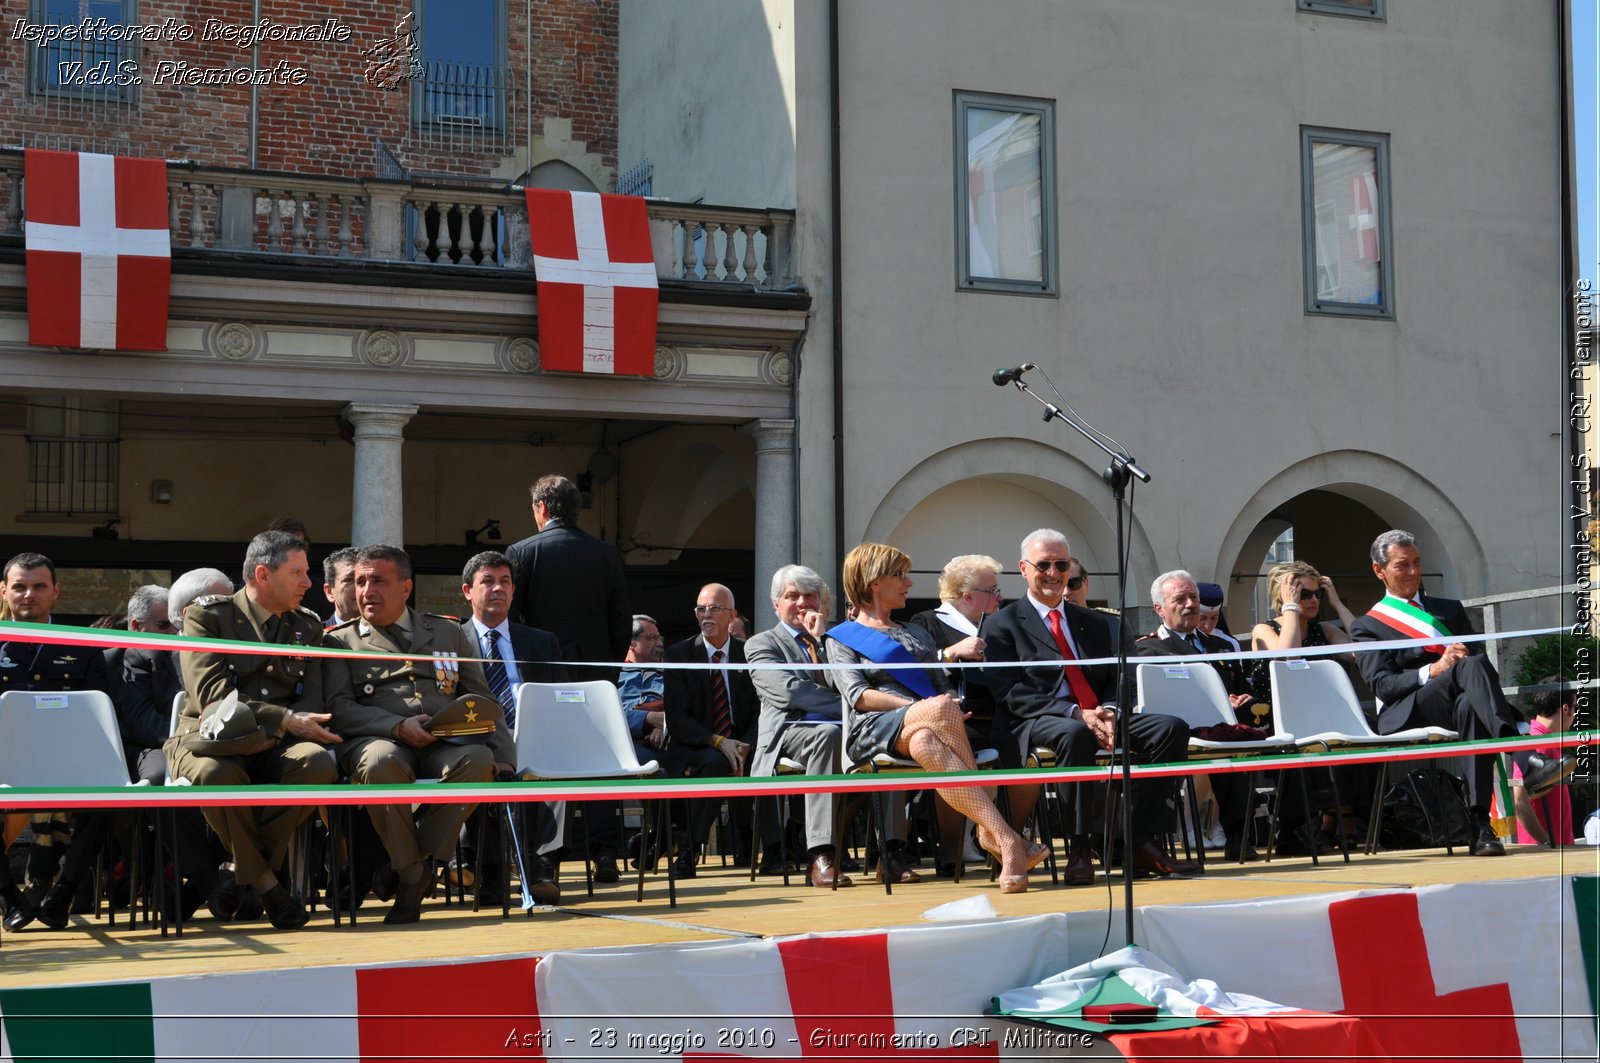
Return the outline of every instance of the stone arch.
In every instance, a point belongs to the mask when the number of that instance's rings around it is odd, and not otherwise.
[[[545,189],[594,192],[598,190],[592,180],[576,167],[564,160],[556,159],[539,163],[529,172],[525,183],[527,187]]]
[[[940,451],[916,465],[891,488],[868,519],[861,538],[866,541],[891,541],[912,554],[917,572],[937,571],[954,553],[989,552],[1007,567],[1001,579],[1008,598],[1022,593],[1021,577],[1014,574],[1020,538],[1041,525],[1056,526],[1067,535],[1075,553],[1092,573],[1115,570],[1115,528],[1109,492],[1096,469],[1045,444],[1015,439],[984,439]],[[1155,575],[1154,550],[1142,524],[1135,517],[1129,530],[1132,544],[1128,603],[1141,604],[1140,582]],[[1115,588],[1109,579],[1093,582],[1095,598],[1115,599]],[[918,588],[932,597],[931,586]],[[1049,469],[1050,477],[1035,471]]]
[[[1438,575],[1429,581],[1430,590],[1454,597],[1484,592],[1488,586],[1488,562],[1481,541],[1453,502],[1420,473],[1385,455],[1365,451],[1343,450],[1320,454],[1289,466],[1265,482],[1241,509],[1221,541],[1215,571],[1219,574],[1247,575],[1256,572],[1267,545],[1287,526],[1285,511],[1320,496],[1334,496],[1352,505],[1350,512],[1368,512],[1378,519],[1355,522],[1359,525],[1405,528],[1416,535],[1425,567]],[[1368,573],[1368,584],[1341,585],[1341,594],[1356,611],[1377,596],[1378,586]],[[1366,565],[1365,556],[1371,540],[1364,529],[1357,535],[1365,541],[1341,544],[1345,569]],[[1249,620],[1248,609],[1229,592],[1229,622],[1236,626]],[[1321,568],[1327,564],[1315,557],[1304,557]]]
[[[704,522],[725,505],[740,496],[754,497],[754,464],[751,455],[731,451],[722,444],[735,440],[711,438],[692,431],[677,438],[656,439],[644,461],[627,463],[628,480],[645,485],[625,524],[629,531],[624,543],[630,565],[674,560],[684,546],[689,545]]]

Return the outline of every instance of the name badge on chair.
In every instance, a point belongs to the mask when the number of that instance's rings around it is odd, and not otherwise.
[[[1177,666],[1163,666],[1163,674],[1170,679],[1181,679],[1186,680],[1191,678],[1190,672],[1187,666],[1175,665]]]
[[[41,694],[36,694],[34,698],[34,708],[39,709],[66,709],[69,705],[69,699],[66,695],[58,694],[53,695]]]
[[[1290,670],[1308,670],[1310,666],[1310,662],[1304,659],[1292,659],[1284,662],[1286,668]]]
[[[557,703],[586,703],[586,692],[580,689],[576,690],[556,690],[553,694],[553,700]]]

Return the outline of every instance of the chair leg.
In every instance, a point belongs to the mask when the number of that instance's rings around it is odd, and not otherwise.
[[[1204,873],[1206,861],[1205,852],[1205,840],[1202,836],[1203,827],[1201,821],[1197,794],[1192,777],[1186,777],[1182,783],[1192,820],[1195,837],[1195,853],[1197,865],[1200,873]],[[1188,842],[1187,833],[1182,831],[1180,826],[1186,857],[1188,850]]]
[[[1276,834],[1279,817],[1279,809],[1283,792],[1283,782],[1285,769],[1279,767],[1275,781],[1273,796],[1268,817],[1268,828],[1266,844],[1265,862],[1270,863],[1275,852]]]
[[[1350,864],[1350,852],[1347,838],[1343,828],[1343,820],[1342,801],[1334,768],[1330,766],[1328,770],[1333,794],[1335,829],[1339,843],[1344,863]]]
[[[1368,829],[1365,852],[1369,856],[1376,855],[1380,847],[1379,841],[1382,816],[1382,798],[1386,776],[1386,770],[1380,763],[1377,768],[1373,799],[1370,808]]]

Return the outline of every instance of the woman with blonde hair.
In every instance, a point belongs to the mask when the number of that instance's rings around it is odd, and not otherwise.
[[[977,766],[964,726],[965,714],[937,660],[932,638],[920,627],[900,625],[891,618],[893,611],[904,607],[911,586],[909,556],[887,544],[865,543],[852,550],[843,563],[843,587],[858,616],[828,631],[828,660],[848,667],[834,674],[835,684],[841,693],[846,723],[846,755],[856,764],[884,752],[911,759],[929,771],[972,771]],[[977,787],[943,788],[938,793],[945,802],[976,824],[979,844],[999,860],[1001,892],[1013,893],[1027,890],[1029,870],[1049,854],[1045,845],[1030,845],[1008,824],[987,793]],[[927,669],[874,667],[879,665],[917,662],[933,665]],[[894,868],[886,859],[879,870],[894,880]]]

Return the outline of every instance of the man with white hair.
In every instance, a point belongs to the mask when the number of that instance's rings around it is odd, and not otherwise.
[[[993,736],[1005,767],[1022,767],[1034,749],[1049,748],[1060,766],[1092,765],[1096,751],[1114,749],[1117,717],[1117,669],[1114,663],[1064,667],[1060,662],[1114,657],[1117,637],[1126,638],[1115,618],[1063,601],[1071,564],[1071,548],[1061,532],[1041,527],[1022,540],[1020,568],[1029,589],[1026,595],[995,613],[985,628],[985,657],[995,666],[984,673],[997,702]],[[1194,865],[1170,860],[1153,838],[1173,825],[1175,781],[1157,778],[1133,786],[1133,830],[1124,863],[1137,872],[1165,876],[1193,872]],[[1131,751],[1142,761],[1172,762],[1184,759],[1189,729],[1179,718],[1158,714],[1139,714],[1128,717],[1127,728]],[[1095,879],[1088,838],[1093,826],[1081,785],[1063,786],[1070,858],[1062,880],[1069,885],[1090,885]]]
[[[751,776],[775,776],[778,760],[784,756],[803,764],[807,775],[829,774],[838,770],[842,737],[842,706],[839,694],[828,685],[825,672],[804,669],[758,669],[750,673],[761,705]],[[745,648],[746,661],[755,664],[799,665],[825,662],[822,638],[827,626],[821,603],[828,589],[824,579],[809,567],[793,564],[778,568],[771,579],[771,600],[779,623],[752,636]],[[833,840],[833,794],[815,793],[804,796],[809,884],[822,888],[851,886],[854,882],[839,870]],[[762,870],[781,871],[776,855],[762,858]]]

